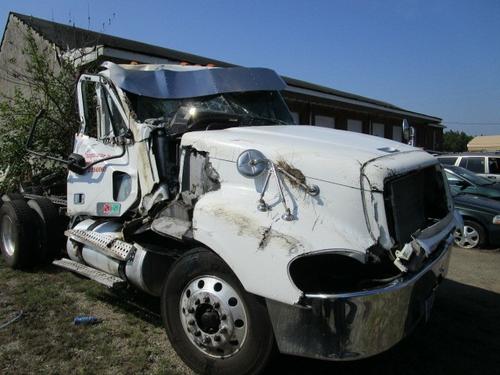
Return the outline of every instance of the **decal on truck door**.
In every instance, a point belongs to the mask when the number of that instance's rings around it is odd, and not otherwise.
[[[121,207],[120,203],[108,202],[101,202],[97,203],[97,214],[100,216],[116,216],[120,214],[120,211]]]

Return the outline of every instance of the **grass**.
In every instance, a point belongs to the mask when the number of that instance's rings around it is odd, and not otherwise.
[[[13,271],[0,260],[0,324],[7,321],[22,310],[24,315],[20,320],[0,330],[0,373],[5,374],[131,374],[139,373],[156,374],[190,374],[189,370],[178,358],[167,340],[157,309],[158,301],[129,291],[118,293],[112,292],[96,283],[50,266],[35,269],[29,272]],[[90,326],[73,326],[73,318],[78,315],[93,315],[103,320],[101,324]]]
[[[0,259],[0,326],[22,309],[24,314],[22,319],[0,330],[0,374],[137,374],[191,374],[190,370],[179,359],[168,342],[159,315],[158,300],[130,290],[112,292],[96,283],[50,266],[35,269],[30,272],[12,271]],[[365,360],[349,362],[326,362],[286,356],[277,356],[265,373],[293,375],[314,374],[366,375],[477,374],[497,374],[500,367],[500,325],[498,321],[500,314],[499,274],[500,254],[453,250],[458,252],[452,257],[450,278],[439,288],[431,320],[389,351]],[[84,314],[94,315],[103,320],[100,325],[75,327],[72,322],[75,316]]]

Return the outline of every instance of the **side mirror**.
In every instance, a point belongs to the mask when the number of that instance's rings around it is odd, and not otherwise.
[[[407,119],[403,119],[402,124],[402,129],[403,139],[407,142],[409,142],[411,137],[411,130],[408,122]]]
[[[459,186],[461,190],[463,190],[470,186],[470,185],[467,181],[463,180],[459,180],[461,181],[458,181],[457,185]]]
[[[237,160],[237,169],[239,173],[245,177],[249,178],[253,178],[257,177],[263,173],[267,168],[269,162],[259,150],[250,149],[242,152],[239,156]]]
[[[415,128],[409,125],[407,119],[403,119],[402,126],[403,139],[408,145],[415,146]]]
[[[73,153],[69,155],[68,160],[67,166],[69,170],[75,173],[80,174],[84,174],[86,171],[86,162],[83,156],[79,154]]]

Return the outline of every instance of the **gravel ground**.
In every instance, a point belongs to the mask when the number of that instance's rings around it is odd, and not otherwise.
[[[69,373],[92,374],[191,374],[172,349],[166,338],[158,314],[158,301],[138,294],[128,292],[112,293],[100,285],[50,266],[27,272],[13,272],[0,261],[0,325],[22,309],[24,314],[22,319],[0,331],[0,374],[65,374]],[[448,276],[439,289],[430,321],[394,348],[382,354],[366,360],[351,362],[325,362],[281,355],[276,356],[266,374],[384,374],[479,374],[483,375],[500,374],[500,251],[476,251],[454,248]],[[80,314],[96,314],[104,320],[102,324],[90,327],[76,327],[71,324],[73,317]]]

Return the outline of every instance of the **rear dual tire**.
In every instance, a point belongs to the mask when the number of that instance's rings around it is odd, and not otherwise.
[[[4,202],[8,202],[16,200],[24,200],[24,196],[22,194],[18,193],[6,193],[1,196],[1,201]]]
[[[40,244],[40,260],[43,262],[49,262],[56,258],[60,253],[61,249],[65,243],[64,239],[63,230],[61,223],[61,219],[57,207],[47,198],[40,197],[40,198],[31,199],[27,203],[30,208],[35,212],[38,219],[39,236]]]
[[[10,267],[16,269],[26,268],[33,265],[36,261],[39,244],[39,234],[37,228],[38,224],[37,217],[31,208],[22,200],[14,200],[10,201],[5,201],[0,210],[0,246],[1,252],[6,263]]]
[[[61,243],[62,229],[60,223],[61,221],[56,206],[46,198],[39,198],[27,201],[22,200],[17,200],[5,201],[0,209],[0,250],[5,261],[8,266],[15,269],[23,269],[31,267],[39,263],[44,263],[52,260],[59,254],[61,247]]]

